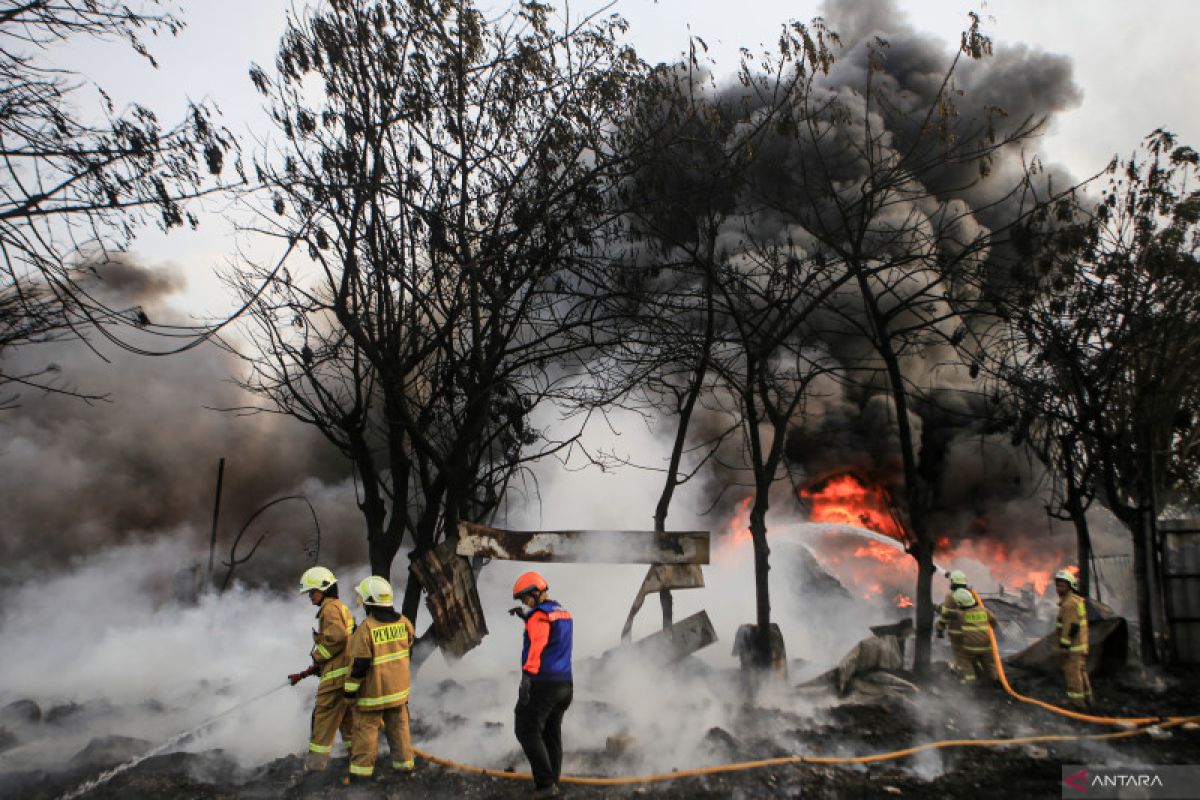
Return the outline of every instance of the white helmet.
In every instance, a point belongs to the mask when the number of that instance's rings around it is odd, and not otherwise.
[[[1074,590],[1078,590],[1078,583],[1076,575],[1069,570],[1064,569],[1056,572],[1054,577],[1055,581],[1064,581]]]
[[[967,577],[963,571],[959,570],[954,570],[947,573],[947,578],[952,585],[958,585],[967,586],[968,582]]]
[[[336,578],[330,570],[324,567],[316,566],[305,571],[300,580],[299,593],[307,593],[315,590],[324,591],[336,583]]]
[[[391,607],[393,603],[393,591],[389,582],[383,577],[372,575],[362,581],[356,588],[362,605],[370,605]]]
[[[970,590],[964,588],[955,590],[953,594],[953,598],[958,605],[963,608],[969,608],[976,605],[976,600],[973,594]]]

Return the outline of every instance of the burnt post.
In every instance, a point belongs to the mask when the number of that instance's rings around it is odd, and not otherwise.
[[[210,553],[204,585],[204,591],[208,591],[212,585],[216,539],[217,535],[225,458],[221,456],[218,466],[210,540]]]

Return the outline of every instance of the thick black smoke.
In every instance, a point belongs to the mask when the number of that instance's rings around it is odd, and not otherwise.
[[[1050,562],[1066,552],[1070,532],[1047,522],[1044,471],[988,413],[982,387],[949,344],[932,344],[906,351],[901,363],[915,399],[909,418],[920,449],[920,469],[933,494],[933,528],[937,538],[1042,540]],[[837,177],[849,197],[868,175],[865,161],[854,157],[868,133],[860,121],[870,115],[871,133],[888,153],[908,152],[923,135],[924,110],[935,105],[958,47],[912,29],[892,0],[828,3],[823,14],[842,42],[829,75],[817,82],[816,97],[837,100],[856,122],[831,128],[826,152],[848,154],[837,163]],[[893,408],[882,364],[861,331],[871,329],[856,288],[851,284],[834,298],[839,313],[815,314],[811,327],[815,348],[853,381],[817,381],[794,425],[787,452],[794,480],[804,484],[849,470],[900,495],[904,485]],[[977,62],[963,57],[950,85],[954,124],[961,133],[990,117],[1000,132],[1030,119],[1052,124],[1055,115],[1081,102],[1067,57],[997,43],[994,55]],[[917,176],[921,185],[909,187],[910,203],[895,202],[879,227],[880,248],[890,247],[888,222],[901,227],[921,219],[934,228],[940,209],[952,208],[961,241],[996,230],[1013,219],[1019,196],[1000,201],[1024,175],[1039,141],[1035,138],[998,152],[987,177],[981,178],[978,162],[941,163]],[[788,215],[789,198],[803,197],[812,174],[801,171],[803,137],[783,135],[762,140],[755,187],[729,225],[730,263],[738,263],[738,242],[750,239],[793,248],[801,260],[818,247],[803,226],[822,223],[820,203],[792,202]],[[909,263],[889,277],[897,297],[933,284],[939,253],[930,251],[922,262]],[[988,281],[1002,281],[1010,254],[997,245],[980,254]],[[713,491],[723,490],[731,503],[750,493],[727,488],[746,481],[744,473],[716,468]],[[1043,154],[1039,188],[1068,186],[1071,178]],[[784,515],[798,510],[793,487],[781,484],[771,508]],[[864,91],[873,55],[877,69],[870,77],[876,98],[887,97],[892,107],[868,106]],[[900,312],[890,323],[898,328],[931,314],[925,307],[919,313]],[[944,338],[949,340],[963,321],[954,318],[938,323]],[[699,430],[720,431],[728,420],[702,420]],[[731,452],[720,463],[738,464],[738,454]],[[941,238],[938,247],[952,247],[952,237]],[[742,90],[736,84],[724,92],[735,95]],[[945,291],[965,291],[948,283]]]
[[[108,362],[80,340],[35,346],[6,354],[6,368],[59,366],[58,386],[107,396],[107,402],[86,403],[75,397],[25,390],[16,409],[0,412],[0,560],[8,570],[23,570],[90,555],[111,545],[158,537],[183,537],[206,562],[218,459],[226,459],[217,561],[227,556],[232,537],[255,508],[282,495],[305,494],[315,505],[322,525],[321,558],[335,563],[360,560],[366,550],[351,483],[340,458],[313,430],[286,417],[269,414],[239,416],[214,409],[244,405],[248,399],[229,379],[240,366],[225,352],[209,344],[169,358],[132,356],[93,334],[91,343]],[[182,275],[168,266],[145,267],[128,258],[98,263],[85,271],[88,291],[116,309],[139,308],[156,324],[192,323],[169,305],[172,296],[186,285]],[[293,578],[314,528],[305,506],[288,502],[265,513],[244,540],[240,553],[245,555],[260,533],[271,533],[253,559],[237,570],[238,577],[253,580]],[[162,349],[163,341],[143,338],[137,344]],[[136,330],[125,330],[121,336],[137,337]]]
[[[944,344],[911,352],[904,360],[905,375],[922,399],[909,413],[920,447],[921,472],[933,488],[935,514],[931,522],[940,537],[1045,535],[1047,529],[1040,469],[988,414],[982,385],[972,378],[952,348]],[[869,47],[876,46],[882,69],[871,77],[878,91],[907,103],[912,110],[933,106],[955,53],[942,42],[910,28],[892,0],[827,4],[828,24],[841,36],[845,49],[829,75],[828,90],[844,99],[848,88],[865,85]],[[1081,98],[1065,57],[997,43],[994,55],[975,62],[964,57],[954,75],[952,100],[958,117],[968,127],[991,114],[998,131],[1030,119],[1052,123],[1055,115],[1078,104]],[[813,477],[822,477],[844,465],[899,492],[902,483],[890,401],[882,385],[845,386],[842,402],[827,400],[825,412],[807,417],[790,444],[789,455]],[[1022,176],[1037,147],[1037,140],[1000,152],[989,176],[981,180],[977,163],[946,163],[920,177],[931,196],[971,214],[960,226],[975,231],[995,230],[1015,216],[1017,199],[996,203]],[[863,344],[852,337],[825,337],[824,344],[847,365],[860,363]],[[898,120],[891,145],[899,152],[913,145],[918,132],[903,115],[879,115],[875,120]],[[1006,270],[1008,255],[994,249],[988,255],[987,270]],[[1062,169],[1050,168],[1041,180],[1051,175],[1060,189],[1070,183]],[[963,323],[953,319],[944,325],[946,335]],[[902,315],[892,323],[901,327],[906,321]]]

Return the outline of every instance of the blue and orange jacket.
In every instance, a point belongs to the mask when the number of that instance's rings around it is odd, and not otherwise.
[[[522,670],[531,676],[532,681],[572,681],[571,663],[573,636],[573,620],[570,613],[555,601],[548,600],[534,607],[525,621],[522,655]]]

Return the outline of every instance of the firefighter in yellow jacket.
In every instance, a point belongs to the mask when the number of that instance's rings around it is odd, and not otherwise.
[[[345,699],[355,707],[350,766],[347,781],[368,779],[374,772],[379,728],[383,727],[391,752],[391,765],[396,772],[411,772],[414,766],[414,756],[410,739],[408,702],[410,686],[409,657],[415,634],[412,623],[393,608],[393,591],[388,581],[380,576],[369,576],[356,589],[360,600],[368,615],[350,640],[350,673],[344,685]]]
[[[1060,600],[1057,622],[1057,631],[1060,659],[1065,681],[1068,704],[1080,708],[1086,708],[1092,704],[1093,698],[1087,667],[1088,643],[1088,624],[1086,602],[1078,593],[1078,584],[1075,575],[1070,570],[1061,570],[1055,574],[1055,588]]]
[[[962,682],[966,684],[975,682],[980,672],[994,682],[997,677],[992,650],[992,641],[989,629],[998,624],[994,614],[981,603],[973,591],[964,588],[955,590],[954,599],[960,610],[960,627],[962,640],[961,659],[958,663]]]
[[[950,582],[950,586],[942,603],[938,608],[938,619],[936,623],[937,637],[942,638],[948,635],[954,665],[959,669],[966,659],[962,648],[961,609],[954,598],[955,591],[962,589],[969,589],[966,574],[959,570],[952,570],[947,576]]]
[[[352,713],[342,700],[342,689],[350,664],[348,641],[355,628],[352,613],[339,598],[336,578],[329,569],[318,566],[305,571],[300,580],[300,593],[307,593],[312,604],[319,607],[317,614],[318,626],[313,632],[312,663],[306,670],[287,676],[292,686],[309,675],[320,675],[312,718],[310,742],[304,764],[305,771],[320,771],[327,767],[336,733],[341,730],[343,742],[349,744],[352,734]]]

